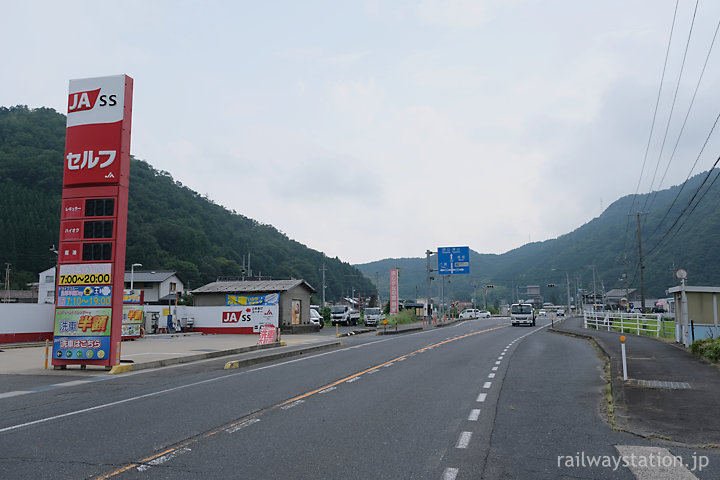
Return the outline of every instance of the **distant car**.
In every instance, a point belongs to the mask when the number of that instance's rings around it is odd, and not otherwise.
[[[558,309],[557,312],[557,316],[560,317],[560,316],[564,317],[565,315],[565,310],[563,309]]]
[[[460,313],[459,318],[462,319],[471,319],[480,318],[480,311],[477,309],[465,309],[464,311]]]
[[[536,326],[536,318],[533,305],[524,303],[523,304],[517,303],[519,304],[512,304],[510,310],[511,323],[513,326],[525,325]]]
[[[322,329],[324,325],[324,320],[317,310],[313,309],[310,309],[310,323],[313,325],[318,325]]]
[[[547,315],[547,311],[544,309],[540,309],[538,313],[538,316],[545,316]]]
[[[490,312],[485,310],[481,310],[480,312],[479,310],[479,317],[477,318],[489,318],[491,317],[491,313]]]
[[[370,307],[365,309],[364,314],[364,322],[366,326],[377,326],[385,317],[383,313],[381,308],[377,307]]]

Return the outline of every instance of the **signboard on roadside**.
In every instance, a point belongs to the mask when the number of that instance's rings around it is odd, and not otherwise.
[[[272,325],[266,325],[262,327],[258,340],[259,345],[267,344],[271,344],[276,342],[276,327]]]
[[[118,364],[122,331],[124,274],[127,224],[133,79],[125,75],[70,80],[69,84],[68,105],[63,164],[63,183],[58,256],[58,271],[52,363],[56,369],[70,364],[111,366]]]
[[[469,247],[466,246],[462,247],[438,247],[438,274],[442,275],[465,274],[470,274],[470,262]]]
[[[399,274],[398,269],[390,269],[390,314],[395,314],[399,313]]]

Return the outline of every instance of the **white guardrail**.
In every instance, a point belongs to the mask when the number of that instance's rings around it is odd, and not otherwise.
[[[660,336],[663,328],[663,320],[661,314],[650,314],[607,312],[584,312],[584,327],[588,328],[603,329],[608,331],[612,330],[627,333],[631,333],[649,335]]]

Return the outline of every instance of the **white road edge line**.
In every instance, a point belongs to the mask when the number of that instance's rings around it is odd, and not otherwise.
[[[342,351],[365,347],[393,340],[389,338],[370,342],[299,358],[278,363],[246,370],[235,373],[178,386],[120,400],[73,411],[3,428],[0,428],[0,433],[10,431],[59,419],[82,414],[144,399],[187,388],[227,379],[240,375],[277,367],[310,359],[338,353]],[[122,376],[116,376],[98,377],[109,380],[157,371],[153,369],[147,369],[128,373]],[[0,398],[6,398],[26,394],[25,391],[15,391],[4,394]],[[416,335],[433,332],[432,329],[407,335]],[[166,367],[164,368],[178,368],[188,364],[179,364]],[[194,363],[201,363],[213,361],[218,359],[206,359]],[[26,393],[35,393],[31,390]]]

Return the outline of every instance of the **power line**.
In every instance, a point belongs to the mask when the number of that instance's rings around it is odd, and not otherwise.
[[[669,53],[672,41],[677,14],[679,0],[676,0],[676,3],[668,41],[664,63],[659,87],[650,131],[642,165],[635,194],[629,211],[632,212],[635,206],[635,202],[639,193],[641,181],[643,176],[652,138],[657,117],[658,110],[669,56]],[[628,216],[624,238],[623,252],[625,251],[627,246],[627,240],[630,221]]]
[[[660,245],[671,233],[673,229],[677,224],[682,217],[695,199],[702,188],[705,184],[715,168],[720,162],[720,155],[713,165],[713,166],[708,172],[702,182],[698,187],[684,208],[675,221],[658,242],[648,254],[649,255],[658,249]],[[714,183],[714,179],[712,183]]]
[[[682,77],[683,75],[686,61],[695,21],[699,0],[696,0],[696,3],[686,43],[675,89],[672,102],[665,129],[658,158],[649,188],[649,194],[652,192],[654,183],[661,160],[668,134],[674,111]],[[642,210],[647,211],[646,209],[648,201],[651,195],[648,195],[645,200]]]
[[[683,134],[691,111],[693,106],[708,63],[709,59],[714,47],[720,27],[720,21],[718,21],[705,61],[697,82],[692,98],[687,111],[680,131],[669,160],[662,177],[658,185],[662,185],[677,150],[681,138]],[[690,171],[688,178],[692,173],[699,159],[699,155]],[[707,144],[707,139],[703,148]],[[653,200],[654,202],[655,195],[654,194]]]
[[[679,0],[676,0],[676,2],[673,19],[670,32],[663,69],[654,112],[649,136],[638,182],[636,189],[635,195],[639,194],[640,185],[644,171],[654,131],[657,115],[659,105],[668,61],[670,48],[673,36]],[[633,199],[633,203],[631,210],[634,208],[634,203],[635,199]]]
[[[683,220],[683,221],[673,233],[668,238],[668,243],[680,232],[689,218],[703,199],[705,195],[709,192],[714,184],[720,176],[720,171],[718,171],[715,176],[715,177],[705,190],[689,212],[688,213]],[[663,237],[648,255],[652,254],[659,246],[661,241],[666,237]],[[706,177],[706,180],[712,172],[712,169]],[[716,160],[716,165],[718,163]]]
[[[667,217],[679,198],[687,183],[692,173],[707,145],[711,136],[720,120],[720,112],[716,117],[713,125],[710,130],[700,151],[697,156],[692,168],[685,181],[684,181],[675,197],[663,216],[663,217],[657,225],[651,237],[660,229],[660,227]],[[699,189],[698,188],[692,198],[694,199]],[[716,161],[713,167],[713,169],[718,162]],[[677,223],[678,219],[677,218],[673,226]],[[680,215],[688,208],[686,207]]]

